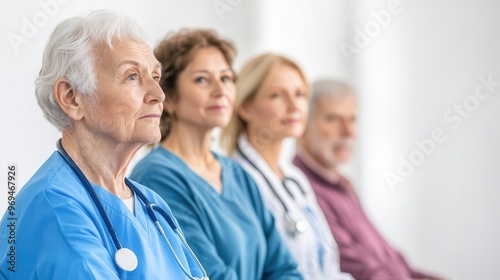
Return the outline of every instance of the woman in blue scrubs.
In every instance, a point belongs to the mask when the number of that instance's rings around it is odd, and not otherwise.
[[[161,75],[161,67],[150,48],[143,40],[139,27],[129,18],[105,11],[97,11],[86,17],[75,17],[65,20],[55,28],[44,51],[42,68],[36,82],[36,98],[46,118],[62,132],[62,141],[58,142],[58,151],[54,152],[16,196],[15,213],[7,212],[2,219],[0,229],[0,279],[192,279],[186,275],[203,277],[203,270],[187,247],[168,206],[159,196],[142,185],[124,178],[130,160],[141,147],[161,140],[159,126],[164,95],[158,83]],[[145,207],[149,203],[157,204],[154,210],[164,231],[160,232]]]
[[[217,127],[224,127],[228,122],[232,113],[235,90],[235,75],[231,65],[236,51],[230,42],[220,39],[214,32],[202,30],[185,31],[171,35],[161,42],[155,51],[155,55],[163,65],[163,76],[160,83],[166,95],[161,127],[163,140],[159,146],[137,164],[130,177],[148,186],[161,195],[170,205],[186,235],[186,238],[211,278],[216,280],[303,279],[294,261],[275,227],[273,217],[265,207],[257,187],[251,177],[236,162],[211,151],[212,139],[212,130]]]

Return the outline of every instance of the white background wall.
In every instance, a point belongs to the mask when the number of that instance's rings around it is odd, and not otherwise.
[[[500,83],[487,99],[474,103],[474,91],[480,83],[479,78],[491,75],[493,80],[500,82],[500,38],[499,1],[419,1],[401,0],[401,12],[393,16],[391,21],[353,61],[356,81],[360,89],[362,106],[360,129],[360,184],[366,208],[385,234],[400,248],[404,248],[409,258],[418,264],[460,279],[497,279],[496,267],[500,254],[500,221],[496,217],[499,210],[500,187],[498,189],[500,154],[499,144],[500,134],[496,124],[500,117]],[[355,27],[364,28],[372,18],[371,12],[386,8],[389,1],[357,1]],[[399,157],[409,159],[410,155],[415,157],[413,161],[420,165],[392,189],[384,177],[387,172],[398,174],[398,167],[402,161]],[[434,129],[441,129],[446,136],[444,143],[436,144],[434,151],[419,161],[415,151],[419,149],[415,142],[430,138]],[[465,101],[470,114],[459,124],[446,118],[443,114],[457,118],[458,114],[448,112]]]
[[[385,26],[377,30],[373,14],[385,9],[391,1],[305,0],[220,0],[70,1],[43,0],[39,2],[26,0],[4,4],[0,17],[2,29],[0,37],[1,78],[0,95],[0,183],[0,210],[6,209],[7,165],[17,163],[19,187],[23,185],[54,150],[59,134],[44,118],[35,101],[33,82],[40,68],[44,43],[55,24],[65,18],[99,8],[111,8],[133,17],[151,34],[151,45],[156,44],[167,32],[184,27],[215,28],[220,34],[233,40],[238,48],[237,69],[248,58],[263,51],[273,51],[285,54],[298,61],[311,79],[330,76],[351,80],[359,90],[361,104],[358,149],[354,163],[348,168],[369,214],[383,234],[404,253],[412,263],[455,279],[493,279],[497,278],[496,263],[500,256],[500,223],[496,213],[500,211],[498,180],[500,134],[494,125],[499,118],[500,87],[477,105],[456,129],[442,115],[455,105],[471,99],[480,77],[491,75],[494,81],[500,81],[500,36],[499,3],[492,1],[429,1],[400,0],[398,11]],[[416,142],[432,136],[432,130],[441,128],[446,137],[407,177],[391,188],[384,176],[389,172],[399,175],[398,168],[402,160],[418,154]],[[356,44],[357,28],[362,30],[371,25],[370,42],[365,45]],[[358,47],[357,53],[346,58],[340,48],[341,43]],[[33,15],[38,26],[28,34],[21,34],[26,19],[33,23]],[[218,3],[233,3],[231,10],[218,14],[213,6]],[[9,38],[13,34],[25,37],[24,43],[14,47]],[[40,3],[57,3],[48,16]],[[290,146],[285,156],[293,154]]]

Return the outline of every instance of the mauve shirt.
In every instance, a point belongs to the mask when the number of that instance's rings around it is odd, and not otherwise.
[[[310,181],[317,198],[317,202],[323,211],[339,249],[341,270],[351,274],[356,280],[398,280],[419,279],[438,279],[410,268],[400,253],[393,249],[385,240],[376,229],[365,214],[354,190],[349,182],[340,175],[335,182],[322,177],[310,167],[302,157],[308,157],[300,152],[293,160],[294,164],[303,171]]]

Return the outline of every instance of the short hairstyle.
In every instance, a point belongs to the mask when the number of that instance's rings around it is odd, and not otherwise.
[[[220,38],[216,32],[212,30],[196,29],[182,29],[180,31],[168,34],[159,44],[154,51],[155,56],[162,65],[162,76],[160,80],[160,85],[166,96],[175,102],[179,98],[177,90],[178,75],[187,67],[196,51],[202,48],[213,47],[217,48],[223,55],[231,70],[233,61],[236,54],[236,49],[231,41]],[[161,115],[160,126],[162,136],[160,142],[167,138],[170,132],[172,122],[176,116],[171,116],[165,109]]]
[[[220,141],[221,145],[226,151],[228,155],[231,155],[236,149],[238,139],[242,133],[246,131],[247,125],[245,121],[238,116],[237,112],[238,108],[246,102],[251,101],[261,89],[266,82],[271,73],[277,68],[281,66],[287,66],[291,67],[297,71],[303,80],[306,86],[308,85],[306,77],[297,63],[286,57],[281,55],[270,53],[265,53],[254,58],[249,61],[243,66],[236,83],[237,93],[234,105],[234,110],[230,121],[228,125],[222,129]]]
[[[312,83],[311,90],[312,93],[309,105],[309,116],[314,115],[318,102],[325,98],[339,98],[350,97],[357,98],[354,90],[348,83],[331,79],[321,79]]]
[[[145,41],[144,31],[132,19],[108,10],[99,10],[91,13],[86,17],[71,17],[59,23],[52,32],[46,44],[43,56],[42,67],[35,83],[35,90],[37,101],[43,112],[46,119],[61,131],[72,126],[71,120],[59,106],[54,97],[54,83],[63,76],[75,90],[85,96],[97,100],[96,89],[96,62],[99,58],[95,50],[96,46],[101,44],[113,50],[113,42],[129,39],[140,41]]]

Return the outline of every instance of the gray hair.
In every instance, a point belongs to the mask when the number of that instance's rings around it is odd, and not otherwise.
[[[95,45],[102,44],[109,49],[113,49],[112,41],[121,41],[125,39],[131,39],[139,41],[145,41],[144,33],[134,20],[111,11],[105,10],[99,10],[91,13],[86,17],[71,17],[59,23],[52,32],[46,44],[43,56],[42,67],[35,82],[35,92],[37,101],[43,112],[46,119],[61,131],[72,126],[71,119],[64,113],[55,100],[53,88],[58,78],[65,77],[74,90],[91,99],[97,100],[96,87],[95,62],[99,59],[94,51]]]
[[[311,117],[314,113],[318,102],[325,98],[341,98],[348,97],[357,98],[354,89],[347,83],[331,79],[321,79],[313,83],[311,87],[311,97],[309,105],[309,114]]]

